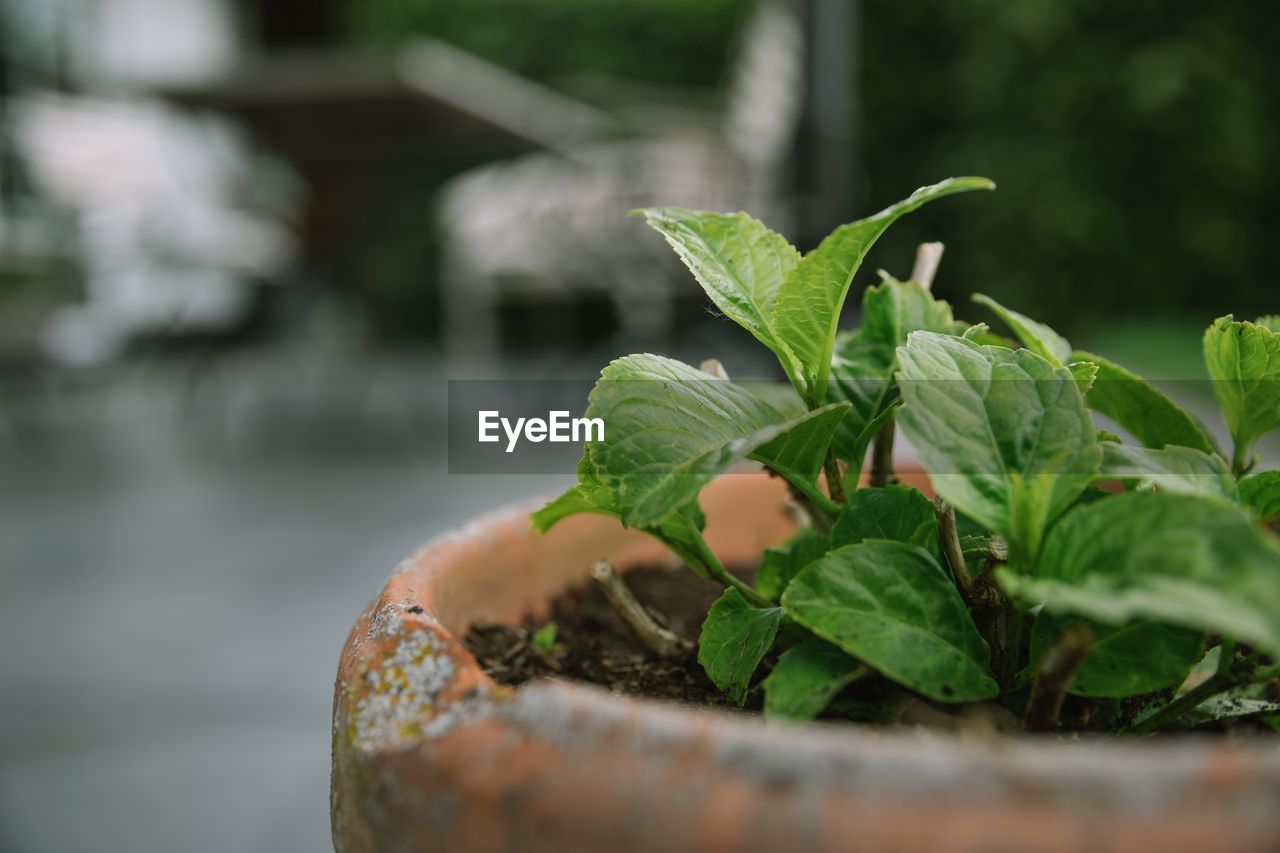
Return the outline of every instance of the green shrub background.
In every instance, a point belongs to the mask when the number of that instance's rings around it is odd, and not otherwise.
[[[997,195],[933,206],[904,221],[876,251],[869,268],[884,266],[901,273],[915,241],[942,236],[950,246],[938,287],[946,297],[980,290],[1073,333],[1116,317],[1145,312],[1174,317],[1273,312],[1280,218],[1273,195],[1280,183],[1280,33],[1261,4],[1237,2],[1058,0],[872,0],[859,4],[857,144],[850,152],[858,179],[848,192],[851,216],[877,209],[912,188],[952,174],[987,174],[1001,185]],[[586,69],[643,82],[698,87],[721,82],[740,14],[748,5],[741,0],[367,0],[352,6],[350,25],[354,38],[384,42],[412,33],[432,33],[543,81]]]

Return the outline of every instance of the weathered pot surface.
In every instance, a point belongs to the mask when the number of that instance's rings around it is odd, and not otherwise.
[[[1280,751],[1273,742],[1180,739],[1175,741],[1062,740],[1054,738],[967,739],[935,733],[824,725],[783,727],[752,717],[618,697],[586,685],[546,682],[511,690],[494,685],[458,641],[474,621],[512,622],[543,609],[564,586],[586,578],[591,561],[608,555],[621,570],[669,559],[659,544],[604,517],[575,516],[542,537],[529,530],[526,507],[492,516],[429,544],[400,566],[356,623],[342,653],[335,685],[331,806],[334,846],[341,851],[737,850],[1031,850],[1274,851],[1280,849]],[[759,474],[730,474],[703,491],[708,541],[726,563],[749,561],[788,533],[781,482]]]

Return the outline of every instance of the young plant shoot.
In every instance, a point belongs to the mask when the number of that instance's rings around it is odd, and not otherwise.
[[[903,695],[940,706],[996,702],[1035,730],[1085,726],[1143,733],[1210,722],[1244,708],[1270,715],[1278,709],[1265,684],[1280,674],[1280,542],[1271,528],[1280,516],[1280,471],[1258,471],[1257,440],[1280,427],[1280,320],[1219,318],[1203,337],[1204,358],[1233,447],[1223,449],[1194,416],[1137,374],[1100,356],[1076,350],[1053,329],[980,295],[974,298],[1010,330],[1016,342],[960,320],[929,289],[940,246],[923,247],[915,275],[903,282],[887,275],[861,294],[861,326],[840,331],[842,310],[866,252],[898,218],[943,196],[995,187],[986,179],[966,176],[927,186],[873,216],[841,226],[807,255],[751,216],[666,208],[640,211],[683,261],[717,309],[775,354],[790,385],[790,402],[661,355],[636,354],[609,363],[590,395],[585,417],[604,424],[603,440],[586,443],[575,486],[532,516],[541,532],[577,512],[607,514],[662,541],[695,572],[726,587],[701,626],[697,657],[710,679],[739,705],[762,688],[764,713],[776,720],[836,715],[877,701],[901,707]],[[746,458],[785,479],[807,522],[786,543],[765,551],[753,584],[727,571],[704,539],[698,492],[711,480]],[[899,430],[913,446],[938,498],[895,484],[889,450]],[[1094,411],[1127,434],[1123,441],[1094,423]],[[858,487],[869,452],[874,456],[872,485]]]

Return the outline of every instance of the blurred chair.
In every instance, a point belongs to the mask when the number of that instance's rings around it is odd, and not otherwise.
[[[624,214],[632,208],[658,205],[713,210],[746,209],[778,229],[787,230],[793,213],[786,194],[786,168],[801,113],[804,90],[804,45],[800,23],[789,4],[764,1],[751,11],[731,70],[724,113],[701,123],[684,121],[650,127],[643,136],[578,145],[568,150],[532,155],[479,168],[456,179],[445,188],[439,213],[445,248],[443,286],[446,344],[450,357],[490,361],[500,354],[498,306],[505,300],[563,299],[600,292],[615,303],[624,336],[648,341],[669,329],[673,297],[690,286],[674,269],[672,253],[657,239],[645,239],[638,224]]]
[[[295,214],[299,191],[286,172],[257,156],[226,120],[179,111],[150,100],[103,100],[49,95],[33,97],[18,109],[18,143],[42,193],[74,213],[78,225],[86,301],[55,312],[43,332],[44,349],[58,362],[87,365],[111,359],[132,339],[142,336],[232,331],[250,309],[252,287],[286,271],[294,258],[295,238],[285,223]]]

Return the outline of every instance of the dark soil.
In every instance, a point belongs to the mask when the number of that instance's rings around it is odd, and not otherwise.
[[[712,684],[697,661],[696,647],[678,658],[662,658],[650,651],[623,620],[593,581],[566,590],[554,600],[550,614],[543,620],[527,619],[519,626],[474,626],[462,640],[488,675],[500,684],[519,685],[538,678],[555,677],[600,685],[616,693],[735,710],[739,708]],[[723,592],[721,585],[702,579],[683,566],[636,568],[623,575],[630,590],[661,625],[695,643],[708,609]],[[829,719],[888,724],[906,722],[935,726],[993,728],[998,724],[984,711],[938,708],[880,679],[868,679],[845,690],[823,716]],[[742,711],[760,712],[763,700],[760,684],[776,659],[772,654],[764,659]],[[549,622],[556,623],[556,643],[550,652],[538,650],[533,636]],[[732,570],[745,580],[753,581],[755,570]]]
[[[515,686],[539,678],[554,677],[599,685],[620,694],[737,710],[736,706],[712,684],[697,661],[695,643],[709,607],[723,592],[723,588],[678,565],[669,567],[640,567],[623,575],[632,592],[658,622],[692,643],[689,652],[675,658],[663,658],[647,649],[592,580],[568,589],[553,601],[550,614],[544,620],[527,619],[520,626],[474,625],[462,640],[484,670],[497,683]],[[861,681],[844,690],[822,716],[826,719],[885,725],[916,725],[981,733],[1021,731],[1019,716],[990,702],[963,706],[937,705],[877,677]],[[1127,721],[1156,696],[1132,698],[1118,703],[1067,696],[1061,715],[1064,732],[1106,732]],[[1219,723],[1206,727],[1226,733],[1249,734],[1270,730],[1256,719]],[[759,684],[777,658],[766,657],[743,710],[759,712],[763,701]],[[549,622],[555,622],[556,638],[550,649],[539,649],[534,636]],[[1012,697],[1016,708],[1025,700],[1025,689]],[[735,571],[742,578],[751,581],[755,571]]]
[[[465,636],[464,643],[485,670],[499,684],[517,685],[536,678],[552,676],[598,684],[616,693],[722,707],[736,707],[712,684],[697,661],[695,648],[678,658],[662,658],[648,650],[610,604],[595,583],[589,582],[566,591],[553,602],[551,614],[543,621],[528,619],[520,626],[475,626]],[[638,600],[648,608],[657,621],[681,637],[695,641],[709,606],[724,592],[722,587],[699,577],[681,565],[669,568],[643,567],[627,572],[624,578]],[[549,620],[556,624],[555,648],[548,653],[535,648],[534,635]],[[758,688],[747,706],[759,705]]]

